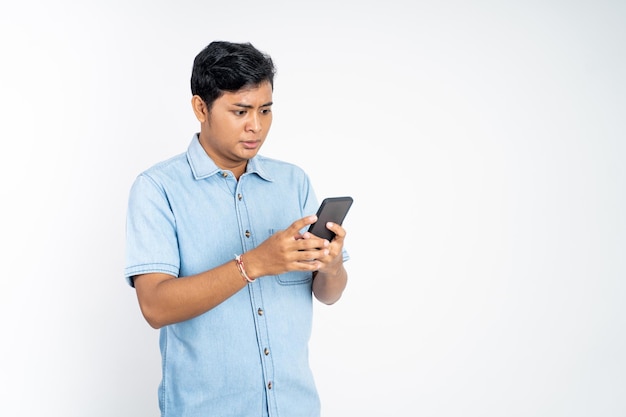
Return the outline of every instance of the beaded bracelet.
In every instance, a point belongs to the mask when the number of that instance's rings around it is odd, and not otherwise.
[[[253,278],[252,280],[246,273],[242,257],[241,255],[235,255],[235,261],[240,273],[245,280],[249,283],[255,282]]]

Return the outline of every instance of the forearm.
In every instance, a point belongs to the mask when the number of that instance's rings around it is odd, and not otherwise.
[[[150,325],[155,328],[191,319],[212,309],[242,289],[246,284],[234,261],[232,261],[208,271],[188,277],[176,278],[163,274],[148,274],[135,277],[135,284],[142,313]]]
[[[319,271],[315,274],[313,282],[313,292],[316,298],[321,302],[329,305],[334,303],[340,299],[347,284],[347,272],[342,263],[333,272]]]

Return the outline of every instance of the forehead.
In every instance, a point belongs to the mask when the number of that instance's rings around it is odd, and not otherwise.
[[[218,100],[228,104],[236,104],[238,103],[256,105],[265,105],[272,102],[272,85],[268,82],[264,82],[258,85],[246,86],[239,90],[232,92],[227,91],[223,93]]]

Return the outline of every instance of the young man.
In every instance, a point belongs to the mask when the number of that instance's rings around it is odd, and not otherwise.
[[[349,258],[343,248],[346,231],[336,223],[327,225],[337,236],[330,242],[304,231],[316,220],[317,200],[307,175],[298,166],[257,155],[271,127],[274,67],[271,58],[247,43],[213,42],[198,54],[194,61],[191,80],[192,108],[200,124],[200,132],[194,135],[186,152],[154,166],[138,176],[130,191],[127,222],[127,260],[125,275],[129,283],[135,287],[142,313],[152,327],[159,328],[162,359],[162,379],[159,390],[161,416],[238,416],[320,416],[320,404],[308,361],[308,344],[312,322],[312,293],[321,303],[332,304],[339,299],[346,285],[347,274],[342,263]]]

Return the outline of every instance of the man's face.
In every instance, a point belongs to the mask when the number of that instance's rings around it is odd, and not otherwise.
[[[194,103],[194,109],[201,124],[200,142],[207,153],[216,163],[219,167],[235,171],[243,165],[244,169],[248,160],[256,155],[264,142],[272,122],[272,87],[268,81],[257,86],[240,90],[236,92],[226,92],[214,102],[210,112],[206,113],[206,108],[199,114]]]

